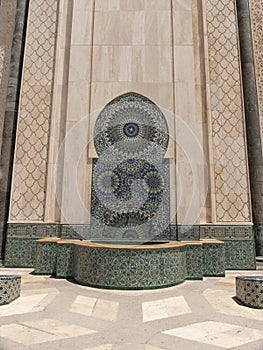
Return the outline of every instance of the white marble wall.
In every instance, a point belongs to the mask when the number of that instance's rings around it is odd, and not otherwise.
[[[175,132],[176,148],[176,165],[178,170],[176,182],[178,203],[177,218],[177,223],[188,225],[197,223],[209,222],[210,218],[210,202],[205,200],[209,190],[207,179],[207,132],[205,106],[204,63],[204,58],[202,48],[202,9],[200,6],[200,1],[193,0],[175,0],[173,2],[174,76],[174,87],[175,99],[174,99],[176,134]]]
[[[220,174],[216,177],[215,169],[221,164],[216,155],[223,151],[224,143],[218,143],[214,133],[216,112],[211,110],[215,98],[221,99],[217,93],[211,98],[215,84],[219,81],[224,71],[213,69],[212,54],[216,49],[208,17],[214,5],[212,1],[190,0],[64,0],[59,2],[58,23],[52,98],[48,155],[46,159],[48,171],[44,191],[44,207],[38,218],[46,222],[80,223],[90,223],[91,158],[96,157],[92,138],[95,121],[98,114],[107,103],[121,94],[133,91],[149,98],[161,108],[167,119],[170,132],[170,143],[166,157],[170,158],[171,168],[171,215],[172,223],[185,224],[219,222],[227,222],[229,215],[217,214],[216,204],[224,194],[224,204],[243,197],[241,206],[235,202],[232,217],[235,222],[249,222],[250,214],[246,159],[241,151],[237,151],[241,162],[243,175],[241,179],[234,184],[235,188],[231,193],[232,182],[219,184]],[[245,149],[245,136],[242,128],[243,118],[241,89],[236,94],[240,108],[241,121],[238,122],[238,130],[243,149]],[[232,30],[236,25],[233,11],[226,19],[225,28],[230,17]],[[232,87],[235,90],[240,82],[240,71],[234,71],[237,80]],[[227,174],[232,168],[235,157],[227,165]],[[13,209],[12,220],[21,220]],[[34,215],[26,215],[26,220],[34,220]],[[21,101],[23,102],[25,92],[22,92]],[[237,40],[233,45],[237,51]],[[225,118],[227,114],[222,113],[220,117]],[[235,65],[239,62],[235,55]],[[13,183],[17,181],[15,172]],[[56,164],[60,165],[58,173]],[[241,190],[246,194],[242,197]],[[226,0],[217,0],[222,3]]]

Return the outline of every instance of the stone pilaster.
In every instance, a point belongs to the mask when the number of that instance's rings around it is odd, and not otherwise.
[[[258,98],[255,71],[253,44],[251,32],[250,14],[249,9],[249,0],[238,0],[237,5],[239,25],[239,29],[241,56],[243,83],[245,108],[248,154],[249,167],[251,190],[253,216],[256,232],[256,246],[258,254],[263,255],[263,170],[262,147],[260,127]],[[257,1],[257,6],[259,5]]]
[[[211,172],[214,183],[212,188],[213,204],[213,222],[220,224],[230,223],[234,224],[251,222],[250,192],[249,187],[246,147],[245,123],[240,66],[239,46],[238,37],[238,25],[235,4],[235,0],[208,0],[206,3],[206,20],[207,46],[207,70],[208,104],[210,127],[210,156]]]
[[[6,107],[4,116],[3,117],[3,131],[1,152],[0,167],[1,174],[0,183],[0,244],[3,255],[5,241],[5,233],[8,214],[10,194],[12,167],[15,138],[18,107],[19,97],[24,48],[25,33],[27,17],[28,0],[18,0],[16,9],[15,26],[11,52],[11,57],[9,77],[7,91]],[[11,17],[6,19],[8,21],[13,19]]]

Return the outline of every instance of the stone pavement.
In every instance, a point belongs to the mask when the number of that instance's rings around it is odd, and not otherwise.
[[[77,285],[68,281],[54,279],[47,276],[34,276],[31,269],[10,269],[0,268],[0,274],[18,274],[22,276],[21,297],[8,305],[0,306],[0,350],[37,350],[55,350],[59,349],[90,350],[203,350],[236,349],[263,350],[263,310],[250,309],[238,304],[235,300],[235,275],[263,275],[262,264],[257,271],[228,271],[225,278],[206,278],[202,281],[188,281],[175,287],[150,291],[118,291],[94,289]]]

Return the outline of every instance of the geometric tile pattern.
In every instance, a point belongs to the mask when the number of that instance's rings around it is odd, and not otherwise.
[[[263,308],[263,277],[257,276],[240,276],[236,277],[236,297],[245,305],[254,308]]]
[[[118,311],[119,303],[115,302],[109,300],[93,298],[90,297],[78,296],[73,303],[70,308],[70,311],[76,313],[108,321],[112,321],[112,322],[116,321]]]
[[[52,247],[54,250],[57,249],[56,264],[56,268],[55,270],[56,274],[56,278],[66,278],[72,276],[73,262],[73,256],[72,252],[73,248],[71,245],[65,244],[58,244],[57,248]]]
[[[224,276],[225,274],[225,257],[224,244],[220,243],[222,244],[204,244],[202,250],[203,248],[204,253],[203,254],[203,275],[206,276]]]
[[[28,223],[29,224],[21,223],[19,224],[8,224],[7,229],[7,239],[5,251],[5,266],[20,267],[33,267],[35,263],[36,249],[37,245],[35,240],[46,237],[60,237],[61,225],[53,224],[44,224],[40,223],[36,224]]]
[[[37,244],[36,254],[35,259],[35,273],[38,274],[51,274],[55,273],[56,269],[57,257],[57,252],[58,246],[55,241],[53,242],[41,242],[41,244]]]
[[[185,226],[179,225],[177,226],[177,230],[178,240],[180,241],[195,240],[195,241],[200,239],[200,231],[199,226]]]
[[[186,257],[187,275],[187,279],[195,280],[196,279],[202,279],[204,274],[204,250],[198,245],[194,245],[190,246],[186,246]]]
[[[41,221],[44,217],[44,208],[49,136],[49,128],[52,100],[52,88],[54,69],[55,41],[56,39],[58,0],[31,0],[29,8],[28,27],[27,29],[30,35],[27,36],[25,47],[25,54],[18,125],[14,166],[13,188],[12,193],[10,218],[14,220],[24,220]]]
[[[169,139],[167,122],[160,109],[150,100],[136,93],[129,93],[120,96],[107,104],[98,117],[96,121],[94,132],[94,142],[99,158],[93,161],[91,216],[91,230],[97,236],[101,231],[106,239],[153,239],[164,231],[170,225],[169,214],[169,162],[163,158],[167,148]]]
[[[221,240],[233,240],[237,239],[248,240],[253,240],[254,238],[254,230],[252,225],[249,226],[247,225],[200,225],[200,238],[203,239],[212,239],[210,238]]]
[[[186,277],[186,266],[185,253],[184,249],[179,248],[171,249],[153,249],[131,250],[127,249],[95,248],[88,248],[84,246],[75,245],[73,248],[73,272],[72,276],[78,283],[95,287],[126,289],[132,289],[155,288],[168,286],[183,282]]]
[[[251,213],[249,193],[249,185],[247,176],[248,170],[247,168],[244,124],[244,117],[241,82],[240,63],[238,49],[238,31],[235,4],[235,0],[208,0],[206,12],[207,22],[208,46],[209,76],[212,132],[213,162],[214,166],[213,169],[215,181],[216,222],[247,222],[251,221]]]
[[[227,240],[224,242],[225,254],[225,263],[226,261],[225,268],[227,269],[244,270],[255,269],[256,265],[255,240]]]
[[[211,321],[207,321],[205,322],[197,323],[182,327],[177,328],[162,332],[163,333],[169,335],[203,343],[224,348],[229,349],[246,344],[256,340],[263,339],[263,331],[259,331],[255,329],[229,324]]]
[[[21,276],[4,276],[0,275],[0,305],[8,304],[9,303],[18,298],[20,295]]]
[[[188,314],[192,312],[184,297],[182,296],[164,299],[152,301],[142,303],[143,322],[147,322],[181,315]]]
[[[201,239],[215,239],[224,241],[225,253],[225,269],[254,269],[256,264],[255,257],[255,251],[254,232],[252,226],[218,225],[197,225],[192,228],[184,226],[182,231],[182,226],[172,225],[166,235],[166,239],[171,236],[172,240],[176,240],[180,230],[180,235],[185,232],[184,240],[191,240],[200,236]],[[8,227],[6,248],[5,255],[5,266],[12,267],[35,267],[36,251],[37,245],[36,240],[40,238],[54,237],[73,238],[78,239],[82,236],[89,235],[89,226],[85,225],[77,225],[73,226],[67,225],[37,224],[9,224]],[[59,252],[57,259],[57,277],[69,277],[72,273],[72,248],[66,244],[62,244],[58,246]],[[200,258],[193,251],[198,252],[198,247],[188,247],[187,259],[188,273],[188,278],[199,278],[202,273],[202,264]],[[46,272],[51,274],[53,270],[51,266],[51,270]],[[165,239],[165,237],[160,237],[160,239]]]
[[[8,237],[29,237],[39,239],[37,238],[52,237],[60,237],[62,225],[56,224],[43,223],[39,223],[35,224],[30,222],[31,223],[9,223],[7,226],[7,233]]]
[[[113,245],[99,245],[103,243],[89,242],[80,243],[62,240],[55,238],[37,240],[37,251],[35,263],[35,274],[52,274],[59,278],[73,278],[77,283],[95,287],[121,289],[143,289],[162,288],[181,283],[187,279],[195,280],[204,278],[202,276],[224,276],[225,272],[224,242],[212,240],[169,244],[166,248],[165,244],[153,248],[141,245],[139,248],[125,246],[119,247],[117,242]]]
[[[35,262],[35,257],[37,244],[35,238],[21,237],[7,237],[7,240],[5,254],[5,267],[33,267]]]

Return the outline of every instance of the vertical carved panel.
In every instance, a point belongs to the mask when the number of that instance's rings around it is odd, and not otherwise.
[[[241,80],[238,45],[238,31],[235,4],[235,0],[207,0],[207,14],[208,58],[210,81],[211,111],[212,141],[213,160],[215,183],[215,200],[216,222],[248,222],[251,220],[247,162],[246,155],[246,145],[244,127],[244,115],[242,97]]]
[[[0,87],[2,83],[3,70],[4,66],[4,61],[5,53],[4,48],[0,46]]]
[[[263,24],[262,20],[263,16],[263,0],[250,0],[250,10],[251,20],[252,32],[254,51],[255,65],[257,85],[259,105],[261,130],[261,135],[263,135]]]
[[[54,70],[55,47],[58,0],[32,0],[30,3],[27,36],[23,72],[16,147],[11,206],[10,220],[22,220],[43,221],[44,209],[48,150],[50,116],[52,101],[52,86]]]

